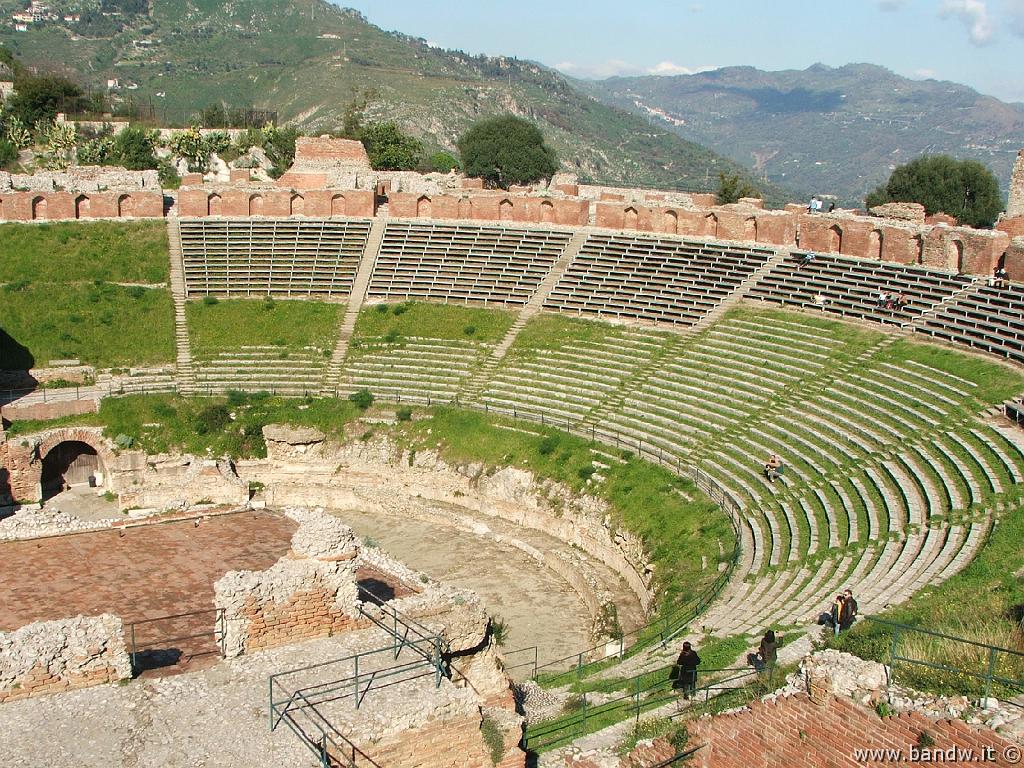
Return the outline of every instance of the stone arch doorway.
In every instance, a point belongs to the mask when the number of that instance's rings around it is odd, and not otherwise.
[[[948,246],[948,255],[950,266],[954,267],[959,275],[965,273],[964,249],[964,245],[962,241],[958,240],[950,240]]]
[[[513,218],[513,203],[507,199],[502,199],[499,204],[499,220],[504,221],[511,221]]]
[[[49,499],[71,486],[89,484],[91,478],[95,478],[100,472],[106,482],[106,469],[97,449],[85,442],[74,440],[67,440],[59,443],[49,450],[42,458],[40,482],[42,501]]]
[[[842,229],[837,225],[833,225],[828,232],[829,252],[834,253],[842,253],[843,234]]]
[[[87,217],[90,215],[91,207],[90,199],[84,195],[79,195],[75,201],[75,215],[76,219]]]
[[[46,199],[42,197],[37,197],[32,200],[31,207],[31,215],[33,220],[44,220],[48,218],[47,213],[48,204]]]

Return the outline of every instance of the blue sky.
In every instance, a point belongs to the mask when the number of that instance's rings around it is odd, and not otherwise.
[[[878,63],[908,77],[953,80],[1006,100],[1024,102],[1024,0],[683,0],[674,3],[667,0],[446,0],[335,0],[337,4],[358,9],[375,25],[419,37],[443,47],[493,55],[507,55],[536,60],[576,76],[601,77],[617,74],[675,74],[733,65],[750,65],[769,70],[803,69],[817,62],[833,66],[854,62]]]

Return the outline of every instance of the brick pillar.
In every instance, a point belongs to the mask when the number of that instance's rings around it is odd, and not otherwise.
[[[1009,199],[1006,214],[1006,218],[1011,218],[1019,216],[1024,216],[1024,150],[1019,150],[1011,179],[1009,191]]]

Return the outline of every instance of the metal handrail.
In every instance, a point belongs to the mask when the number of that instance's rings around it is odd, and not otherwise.
[[[212,608],[134,621],[127,624],[130,649],[129,655],[133,672],[138,670],[137,658],[140,652],[151,648],[156,643],[162,644],[174,643],[186,640],[210,637],[210,631],[170,637],[162,636],[143,646],[138,641],[137,634],[137,628],[143,625],[194,617],[209,614],[214,614],[214,621],[213,634],[221,658],[226,657],[226,642],[225,609],[221,608]]]
[[[997,683],[1006,687],[1024,691],[1024,677],[1018,678],[1006,677],[997,673],[997,663],[1000,656],[1024,660],[1024,652],[951,635],[936,631],[912,626],[868,615],[864,620],[890,628],[892,635],[889,651],[889,666],[891,674],[891,682],[895,682],[897,662],[928,669],[953,673],[970,677],[984,682],[984,698],[992,698],[993,684]],[[901,654],[898,649],[901,635],[921,635],[987,651],[985,671],[981,672],[963,667],[940,663]]]

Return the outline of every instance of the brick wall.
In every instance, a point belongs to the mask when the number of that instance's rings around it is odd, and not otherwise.
[[[333,591],[317,585],[315,579],[312,587],[292,595],[282,603],[260,599],[257,595],[251,596],[243,609],[243,616],[248,622],[248,634],[245,644],[246,653],[280,646],[317,637],[324,637],[368,627],[372,624],[366,619],[360,619],[345,613],[337,607]]]
[[[0,703],[118,681],[131,676],[131,666],[124,639],[122,623],[118,617],[105,614],[100,616],[32,623],[11,632],[0,633]]]
[[[178,197],[178,215],[189,218],[216,216],[242,218],[252,216],[283,217],[297,215],[322,218],[335,216],[368,218],[374,216],[375,206],[374,192],[367,190],[323,190],[301,191],[290,189],[207,187],[191,187],[180,191]]]
[[[404,732],[396,736],[362,748],[374,764],[391,768],[421,768],[426,765],[432,768],[485,768],[493,765],[490,750],[484,742],[481,732],[482,718],[478,715],[467,717],[431,720],[418,729]],[[525,768],[527,755],[518,747],[518,734],[506,734],[505,746],[506,750],[495,768]]]
[[[159,191],[136,190],[129,192],[96,192],[75,194],[70,192],[5,192],[0,195],[0,221],[40,221],[109,218],[162,218],[164,214],[163,194]]]
[[[1002,749],[1010,744],[992,731],[972,729],[961,721],[934,721],[914,712],[885,718],[846,699],[826,695],[820,704],[813,703],[806,694],[798,694],[768,703],[756,702],[746,711],[701,719],[689,725],[690,747],[703,745],[691,762],[700,768],[773,768],[787,766],[827,767],[892,765],[895,761],[871,761],[855,759],[853,749],[883,749],[906,750],[918,746],[922,733],[927,731],[934,741],[933,749],[973,749],[978,755],[985,746],[993,749],[996,759],[984,764],[995,766],[1013,765],[1002,757]]]
[[[1024,150],[1019,150],[1013,171],[1010,184],[1008,204],[1006,212],[1007,218],[1024,216]]]
[[[402,218],[421,218],[495,221],[524,224],[539,223],[567,226],[586,226],[589,219],[589,201],[576,200],[484,192],[480,194],[460,196],[450,195],[419,195],[412,193],[392,193],[389,198],[389,212],[391,216]]]

